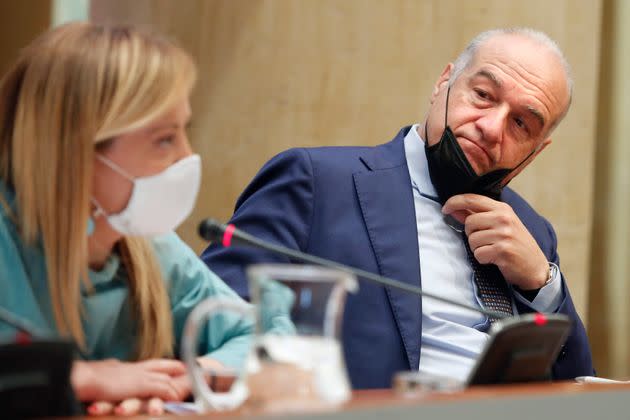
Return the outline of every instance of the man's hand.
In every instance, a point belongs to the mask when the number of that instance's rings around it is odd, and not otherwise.
[[[465,225],[465,232],[468,238],[469,245],[479,263],[484,264],[495,264],[500,270],[507,281],[523,290],[534,290],[542,287],[547,280],[549,271],[549,263],[535,240],[509,205],[481,195],[471,194],[462,194],[451,197],[442,208],[442,213],[450,215]]]

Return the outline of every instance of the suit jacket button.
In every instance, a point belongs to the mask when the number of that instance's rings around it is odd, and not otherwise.
[[[559,353],[558,359],[562,359],[566,357],[567,353],[565,344],[564,346],[563,344]]]

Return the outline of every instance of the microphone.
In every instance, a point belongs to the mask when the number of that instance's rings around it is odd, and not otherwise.
[[[81,406],[76,398],[71,382],[71,372],[76,351],[74,343],[67,339],[59,338],[0,306],[0,322],[13,327],[18,331],[13,341],[9,342],[0,341],[0,400],[3,404],[3,414],[9,418],[66,417],[83,414]],[[33,395],[38,395],[39,404],[33,404]]]
[[[292,260],[337,269],[380,285],[393,288],[423,297],[422,296],[455,306],[477,312],[492,318],[500,319],[509,318],[508,315],[490,310],[476,307],[424,291],[420,287],[411,285],[386,277],[302,252],[286,247],[267,242],[238,229],[232,224],[226,225],[210,218],[204,220],[199,224],[198,232],[201,237],[208,241],[220,243],[226,248],[235,245],[255,247],[290,258]]]
[[[9,418],[64,417],[82,414],[81,406],[76,399],[71,383],[71,373],[75,351],[74,343],[65,339],[56,338],[28,321],[0,307],[0,322],[15,328],[18,331],[13,342],[0,342],[0,400],[3,404],[3,414]],[[38,395],[38,404],[33,404],[33,395]]]

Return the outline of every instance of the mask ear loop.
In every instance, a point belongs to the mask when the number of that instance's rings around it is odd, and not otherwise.
[[[129,180],[129,181],[134,182],[135,178],[132,176],[126,171],[118,165],[112,161],[105,157],[99,154],[96,154],[97,159],[98,159],[107,166],[111,169],[118,173]]]
[[[91,216],[93,219],[97,219],[98,217],[103,216],[107,217],[108,216],[101,205],[100,204],[95,198],[91,197],[90,199],[92,203],[95,207],[95,209]]]
[[[520,167],[533,155],[540,151],[543,145],[542,143],[541,143],[532,150],[524,159],[513,168],[512,168],[508,174],[511,173],[516,170]]]
[[[133,183],[135,181],[133,177],[121,167],[112,161],[105,157],[97,153],[95,156],[99,160],[115,172],[127,179]],[[109,217],[108,213],[104,209],[97,200],[93,196],[90,199],[95,208],[94,212],[92,212],[91,216],[95,221],[99,216]]]
[[[449,81],[449,85],[447,89],[447,93],[445,111],[445,130],[448,125],[447,121],[448,113],[448,109],[450,93],[450,79]]]
[[[447,122],[448,112],[448,108],[450,93],[450,83],[447,89],[447,93],[445,111],[445,130],[448,125]],[[424,133],[424,138],[427,145],[429,144],[428,141],[428,122],[429,121],[425,122]]]
[[[91,214],[90,218],[94,224],[93,232],[88,235],[90,240],[101,248],[105,249],[105,247],[101,244],[99,240],[97,240],[93,233],[96,229],[96,220],[102,216],[106,218],[108,217],[108,215],[100,204],[95,198],[91,197],[90,199],[91,203],[95,206],[95,210]]]

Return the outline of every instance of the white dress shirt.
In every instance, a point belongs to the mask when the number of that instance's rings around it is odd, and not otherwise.
[[[476,288],[473,272],[468,260],[461,234],[445,224],[435,189],[430,179],[423,141],[415,124],[404,139],[405,154],[412,183],[418,238],[422,290],[478,307],[482,307]],[[427,298],[422,298],[422,310],[421,353],[419,370],[423,373],[465,380],[470,372],[488,337],[485,331],[489,322],[484,315]],[[539,312],[551,312],[557,309],[562,299],[561,276],[556,267],[551,281],[541,289],[534,300],[530,302],[515,291],[514,297]]]

